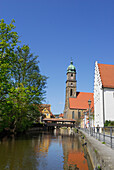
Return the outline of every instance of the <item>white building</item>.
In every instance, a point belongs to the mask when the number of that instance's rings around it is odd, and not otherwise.
[[[106,120],[109,120],[114,121],[114,65],[102,64],[98,64],[96,60],[95,66],[95,70],[94,85],[94,109],[95,123],[95,127],[103,127]]]

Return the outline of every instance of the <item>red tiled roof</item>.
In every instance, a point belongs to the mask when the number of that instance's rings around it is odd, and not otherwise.
[[[59,117],[63,117],[65,115],[61,113],[59,116]]]
[[[51,105],[49,104],[41,104],[37,105],[40,112],[42,112],[42,111],[45,107],[50,113],[51,115]]]
[[[40,106],[42,109],[47,108],[50,112],[51,110],[51,105],[49,104],[40,104]]]
[[[42,112],[45,107],[49,112],[51,116],[56,117],[52,114],[51,109],[51,105],[49,104],[39,104],[38,106],[37,104],[40,114]]]
[[[69,105],[70,109],[88,109],[89,108],[88,101],[89,100],[91,100],[91,107],[93,107],[94,103],[93,93],[81,92],[77,92],[77,97],[75,98],[69,98]]]
[[[101,77],[101,79],[103,87],[112,88],[114,88],[114,65],[102,64],[98,64],[99,69]]]

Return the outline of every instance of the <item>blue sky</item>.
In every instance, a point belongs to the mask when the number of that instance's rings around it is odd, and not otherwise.
[[[46,103],[51,104],[52,111],[54,114],[63,112],[64,109],[66,80],[66,71],[72,57],[74,65],[76,66],[77,73],[76,77],[77,81],[77,90],[84,92],[93,92],[94,78],[94,66],[96,59],[99,63],[110,64],[114,64],[114,0],[3,0],[0,4],[0,17],[4,19],[6,23],[10,23],[12,19],[15,19],[16,30],[20,37],[22,44],[26,44],[30,46],[31,50],[35,55],[39,55],[40,67],[41,73],[49,77],[47,84],[47,88]]]

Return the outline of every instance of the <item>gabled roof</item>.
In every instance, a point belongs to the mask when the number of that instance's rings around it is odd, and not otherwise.
[[[40,107],[43,108],[48,108],[46,109],[51,110],[51,105],[49,104],[40,104]]]
[[[102,64],[98,64],[99,69],[102,83],[103,87],[112,88],[114,88],[114,65]]]
[[[40,112],[42,112],[45,108],[49,111],[51,111],[51,105],[49,104],[39,104],[38,107]]]
[[[62,112],[59,116],[59,117],[63,117],[64,115]]]
[[[40,104],[38,105],[37,105],[40,113],[42,113],[43,110],[46,109],[49,111],[50,115],[56,117],[52,114],[51,109],[51,105],[49,104]]]
[[[93,93],[81,92],[77,92],[77,97],[75,98],[69,98],[69,108],[72,109],[84,109],[84,110],[89,108],[88,101],[89,100],[91,100],[91,107],[93,107],[94,103]]]

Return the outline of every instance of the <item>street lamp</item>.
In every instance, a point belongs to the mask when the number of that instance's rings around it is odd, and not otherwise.
[[[91,100],[89,98],[88,102],[89,108],[89,129],[90,127],[90,112]]]

